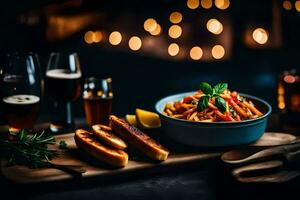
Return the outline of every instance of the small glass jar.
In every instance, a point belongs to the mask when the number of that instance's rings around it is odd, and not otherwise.
[[[83,98],[86,121],[88,125],[100,124],[104,125],[108,125],[109,123],[109,117],[112,111],[112,102],[113,98],[112,85],[112,80],[111,78],[99,79],[92,77],[86,79],[84,86]]]

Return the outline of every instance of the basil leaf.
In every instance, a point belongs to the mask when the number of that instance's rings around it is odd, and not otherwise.
[[[227,83],[218,83],[218,84],[214,86],[214,90],[216,94],[221,94],[222,93],[227,89],[228,85]]]
[[[215,103],[216,107],[222,112],[225,112],[226,110],[226,102],[222,97],[218,96],[217,98],[216,96]]]
[[[209,96],[203,96],[199,99],[197,107],[197,111],[200,112],[204,110],[208,105],[209,100]]]
[[[204,94],[208,95],[212,95],[213,93],[213,89],[210,84],[209,84],[206,82],[201,82],[200,85],[200,89]]]

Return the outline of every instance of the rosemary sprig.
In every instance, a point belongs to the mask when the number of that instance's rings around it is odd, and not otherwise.
[[[22,129],[13,140],[9,140],[3,137],[0,138],[0,156],[8,161],[8,165],[13,165],[17,164],[20,165],[24,165],[32,168],[36,168],[44,166],[48,164],[50,160],[59,155],[56,150],[50,150],[47,145],[55,144],[55,138],[52,136],[44,136],[44,132],[40,133],[35,133],[32,135],[28,135],[26,131]]]

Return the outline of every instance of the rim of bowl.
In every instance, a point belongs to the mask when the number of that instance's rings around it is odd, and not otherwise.
[[[187,92],[170,95],[161,99],[156,102],[155,107],[156,112],[157,112],[162,116],[168,119],[174,120],[175,121],[188,123],[199,124],[207,125],[210,124],[241,124],[258,121],[258,120],[263,119],[267,117],[271,114],[272,110],[272,108],[270,104],[264,100],[254,96],[242,93],[239,93],[240,96],[245,97],[250,100],[252,99],[258,101],[263,104],[267,107],[267,112],[265,113],[261,116],[253,119],[249,119],[241,121],[228,122],[224,121],[218,122],[201,122],[191,121],[183,119],[173,118],[162,113],[163,112],[159,110],[159,106],[165,101],[169,98],[174,98],[177,96],[187,96],[195,93],[197,91],[192,91],[194,92]],[[164,107],[166,103],[168,103],[167,101],[164,105]]]

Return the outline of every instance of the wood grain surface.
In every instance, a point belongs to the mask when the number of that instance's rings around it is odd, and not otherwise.
[[[83,167],[86,171],[82,176],[82,178],[99,176],[113,176],[117,174],[125,174],[125,173],[142,171],[148,169],[160,168],[163,166],[176,166],[176,165],[206,160],[219,157],[221,153],[217,152],[183,152],[185,153],[173,152],[171,148],[171,153],[168,159],[163,162],[154,162],[143,157],[143,156],[132,154],[131,150],[129,150],[129,160],[128,165],[123,168],[115,169],[117,168],[112,168],[98,161],[93,159],[79,150],[77,148],[73,138],[74,134],[72,133],[56,136],[56,141],[57,145],[62,139],[68,144],[68,150],[60,150],[60,156],[51,161],[56,164],[69,165],[78,165]],[[23,166],[14,166],[8,167],[2,162],[1,166],[2,174],[9,180],[16,183],[23,183],[21,184],[34,183],[56,181],[72,179],[72,175],[60,170],[51,168],[33,169]]]

